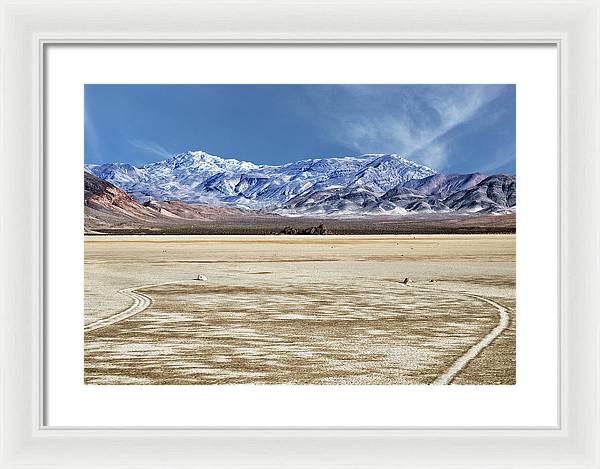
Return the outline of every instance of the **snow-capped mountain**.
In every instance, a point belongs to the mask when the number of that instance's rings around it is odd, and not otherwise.
[[[250,162],[223,158],[200,151],[192,151],[177,155],[169,159],[139,167],[121,163],[85,166],[86,171],[119,187],[140,202],[177,200],[193,204],[225,205],[286,215],[352,216],[363,215],[398,215],[420,212],[504,213],[513,211],[516,204],[515,176],[499,175],[488,178],[480,173],[443,175],[428,167],[408,160],[396,154],[369,154],[336,158],[308,159],[282,165],[257,165]]]
[[[421,178],[435,174],[432,169],[405,159],[397,155],[370,154],[353,157],[308,159],[278,166],[256,165],[250,162],[222,158],[200,151],[182,153],[169,159],[137,168],[128,164],[114,163],[99,165],[86,165],[86,170],[122,189],[141,202],[149,200],[181,200],[188,203],[209,202],[218,202],[255,209],[276,209],[290,199],[306,191],[325,190],[355,185],[368,188],[376,192],[384,192],[399,184],[415,178]]]

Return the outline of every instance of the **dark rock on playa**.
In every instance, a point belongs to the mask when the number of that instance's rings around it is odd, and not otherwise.
[[[303,234],[316,235],[326,235],[330,234],[329,230],[322,224],[315,226],[303,231]]]
[[[298,230],[290,226],[285,226],[280,232],[280,234],[291,235],[296,235],[298,234]]]
[[[290,226],[284,227],[280,232],[280,234],[291,235],[327,235],[331,234],[324,224],[320,224],[303,230],[299,230]]]

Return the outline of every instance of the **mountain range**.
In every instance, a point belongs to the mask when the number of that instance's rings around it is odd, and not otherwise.
[[[516,178],[507,174],[485,175],[479,173],[463,174],[441,174],[428,167],[406,159],[396,154],[368,154],[348,157],[307,159],[282,165],[260,165],[235,159],[226,159],[200,151],[189,151],[164,160],[138,167],[126,163],[86,164],[85,171],[119,188],[141,205],[181,202],[188,206],[216,207],[289,216],[306,216],[349,217],[383,215],[394,216],[412,214],[445,213],[474,214],[510,214],[516,211]]]

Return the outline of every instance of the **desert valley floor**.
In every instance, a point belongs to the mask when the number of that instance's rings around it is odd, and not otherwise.
[[[85,236],[85,384],[515,384],[515,239],[512,235],[231,236]]]

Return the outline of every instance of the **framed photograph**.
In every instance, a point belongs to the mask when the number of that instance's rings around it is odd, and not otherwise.
[[[333,467],[478,467],[600,467],[598,280],[600,273],[599,159],[600,2],[385,2],[175,2],[168,5],[147,1],[104,2],[53,0],[43,4],[2,1],[2,238],[0,467]]]

